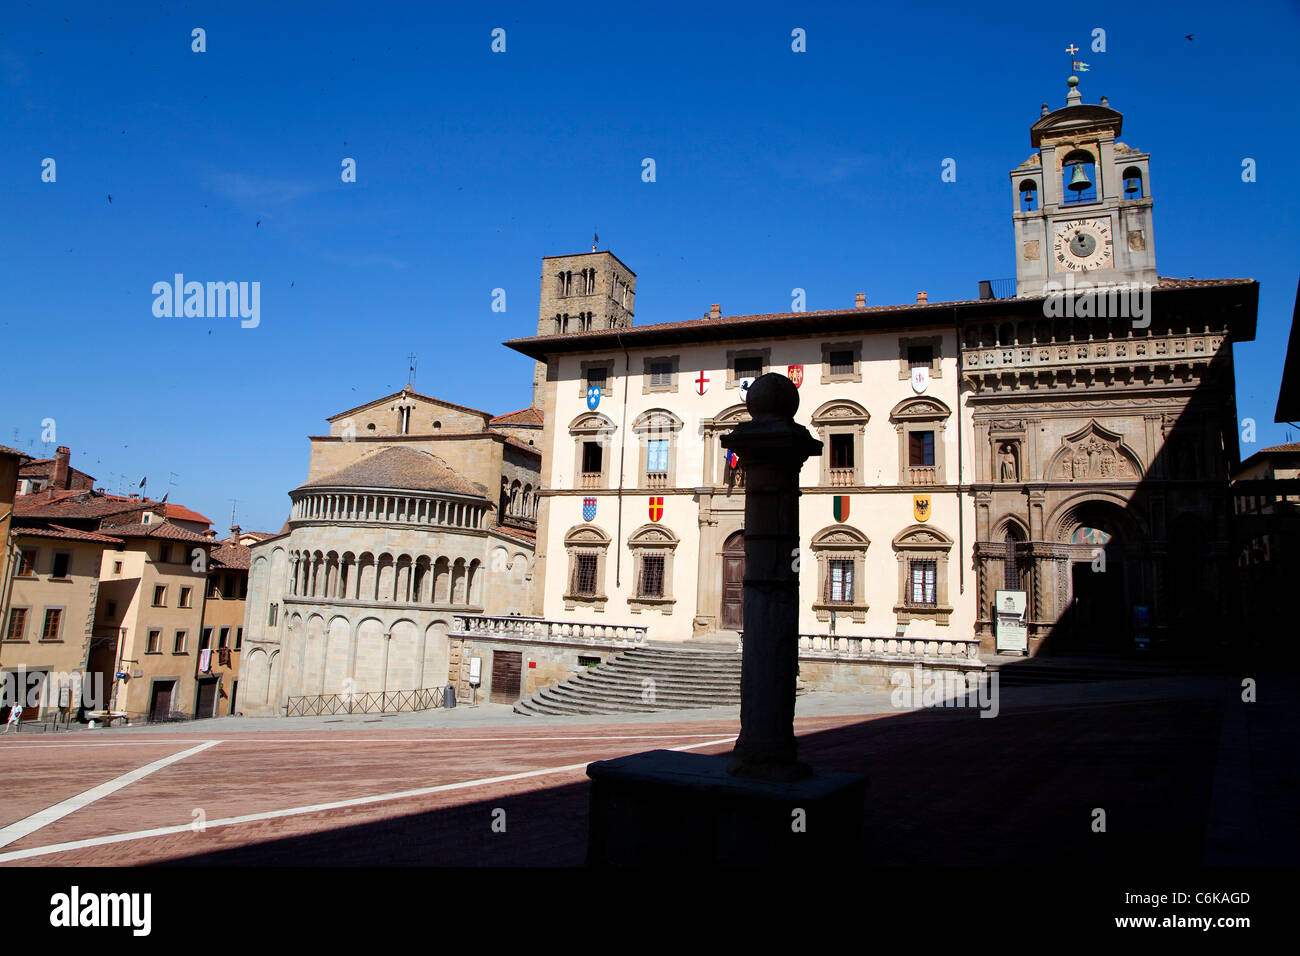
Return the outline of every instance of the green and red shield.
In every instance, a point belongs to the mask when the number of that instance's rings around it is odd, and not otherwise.
[[[843,522],[849,517],[850,507],[850,498],[846,495],[837,495],[833,497],[833,513],[834,517],[837,522]]]

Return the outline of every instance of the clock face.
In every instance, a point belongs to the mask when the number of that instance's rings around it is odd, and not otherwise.
[[[1058,224],[1058,231],[1055,237],[1054,249],[1058,267],[1066,270],[1083,272],[1113,267],[1113,242],[1109,219],[1079,219]]]

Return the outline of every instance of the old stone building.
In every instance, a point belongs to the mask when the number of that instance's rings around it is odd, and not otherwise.
[[[449,637],[455,615],[516,615],[529,611],[540,452],[533,443],[542,417],[531,408],[500,417],[414,392],[409,388],[331,417],[329,435],[312,437],[308,479],[290,493],[291,514],[281,534],[253,544],[241,666],[239,709],[246,714],[298,713],[372,695],[408,694],[464,681],[459,643]]]
[[[867,307],[861,294],[852,309],[725,317],[717,305],[704,318],[641,327],[556,329],[543,307],[538,335],[506,344],[545,365],[542,500],[538,524],[536,615],[553,624],[598,621],[643,626],[652,640],[733,640],[742,633],[744,466],[719,439],[746,416],[744,386],[769,370],[787,374],[800,388],[799,422],[825,443],[824,455],[804,466],[800,507],[801,643],[805,674],[840,682],[834,667],[851,659],[895,662],[910,654],[970,660],[996,649],[994,598],[999,589],[1023,594],[1028,652],[1132,649],[1135,636],[1188,648],[1219,623],[1232,580],[1227,478],[1237,457],[1232,344],[1253,339],[1258,286],[1250,280],[1178,280],[1156,276],[1149,156],[1118,141],[1123,116],[1106,105],[1085,105],[1073,77],[1064,108],[1044,111],[1029,133],[1037,154],[1011,172],[1017,279],[981,283],[979,299]],[[566,267],[602,272],[595,253],[566,259]],[[543,300],[555,277],[543,274]]]

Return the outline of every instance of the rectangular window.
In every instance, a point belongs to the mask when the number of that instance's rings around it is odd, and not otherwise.
[[[213,627],[207,627],[202,629],[201,636],[200,651],[208,649],[211,647],[212,635]]]
[[[37,557],[37,549],[31,548],[24,548],[21,552],[20,564],[18,572],[18,576],[34,576]]]
[[[46,609],[41,640],[57,640],[59,637],[59,633],[62,611],[61,609]]]
[[[830,374],[837,376],[854,374],[854,350],[834,350],[829,353]]]
[[[113,571],[114,574],[121,574],[123,569],[123,562],[119,561],[115,561]]]
[[[180,602],[179,606],[183,608],[188,608],[192,606],[192,587],[182,587],[180,591]]]
[[[907,351],[909,368],[926,367],[931,367],[933,362],[933,346],[929,345],[908,346]]]
[[[155,586],[153,594],[153,606],[157,607],[161,607],[165,606],[166,596],[166,586]]]
[[[223,595],[229,598],[233,598],[236,592],[233,575],[227,574],[224,579]]]
[[[608,368],[604,366],[592,367],[587,370],[587,388],[600,387],[602,391],[608,387]]]
[[[66,552],[57,552],[54,554],[51,574],[53,578],[62,579],[69,577],[70,558],[70,554]]]
[[[734,371],[736,381],[747,378],[756,378],[762,375],[762,369],[763,361],[761,357],[754,357],[750,358],[738,358],[735,360]]]
[[[11,608],[5,640],[25,640],[25,629],[28,610],[24,608]]]
[[[909,603],[916,605],[937,605],[936,586],[937,563],[933,560],[912,560],[910,564],[910,576]]]
[[[248,579],[246,575],[240,577],[240,585],[239,596],[241,600],[246,599],[247,597]]]
[[[583,442],[582,467],[583,472],[589,474],[600,474],[603,470],[603,449],[600,442],[592,441]]]
[[[107,602],[106,611],[106,615],[110,618],[115,618],[117,613],[117,602],[111,600]]]
[[[268,626],[275,626],[277,622],[278,612],[278,603],[270,603],[268,610]]]
[[[187,642],[187,632],[184,630],[176,630],[174,638],[173,654],[184,654],[187,650],[186,646]]]
[[[642,560],[642,568],[639,597],[663,598],[665,560],[663,555],[646,555]]]
[[[669,441],[665,439],[658,439],[647,442],[647,472],[654,473],[666,473],[668,469],[668,461]]]
[[[218,642],[217,646],[219,649],[228,647],[230,630],[228,626],[220,627],[218,634]]]
[[[208,581],[207,596],[209,598],[217,598],[219,595],[219,589],[218,580],[215,576]]]
[[[577,554],[575,558],[574,587],[574,594],[582,596],[595,596],[596,592],[597,564],[597,554]]]
[[[854,436],[850,434],[831,434],[831,453],[830,460],[832,469],[854,469]]]
[[[672,385],[672,362],[655,362],[650,364],[650,385],[653,387],[667,387]]]
[[[911,431],[908,436],[909,450],[909,465],[914,467],[919,466],[934,466],[935,462],[934,455],[934,431]]]
[[[164,543],[159,546],[159,556],[158,561],[161,563],[166,563],[170,562],[171,554],[171,545]]]
[[[236,630],[236,634],[234,648],[235,652],[241,650],[242,644],[243,628],[239,626]]]
[[[837,559],[828,561],[827,602],[849,603],[853,602],[854,584],[854,562],[850,559]]]
[[[157,654],[161,652],[160,648],[161,642],[161,629],[149,629],[147,636],[147,646],[146,653],[153,654]]]

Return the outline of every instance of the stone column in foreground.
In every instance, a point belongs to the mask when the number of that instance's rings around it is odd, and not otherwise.
[[[799,391],[787,377],[770,372],[758,378],[748,390],[747,403],[752,419],[721,438],[722,445],[736,453],[745,470],[745,566],[743,619],[744,623],[741,692],[741,729],[728,770],[732,775],[761,780],[794,780],[811,774],[811,768],[797,761],[797,746],[793,728],[798,660],[798,622],[799,474],[808,457],[821,455],[823,444],[793,420],[799,405]]]

